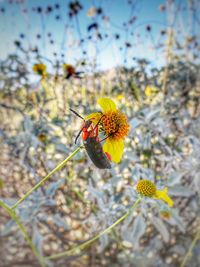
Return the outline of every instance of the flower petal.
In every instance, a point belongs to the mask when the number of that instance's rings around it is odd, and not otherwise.
[[[163,190],[156,190],[156,194],[154,198],[157,199],[161,199],[167,203],[171,208],[174,204],[173,200],[169,197],[167,193],[168,193],[168,189],[166,188]]]
[[[115,103],[110,99],[108,98],[100,98],[99,100],[98,98],[98,103],[101,107],[104,112],[113,111],[117,110]]]
[[[97,124],[102,116],[102,113],[98,112],[94,113],[92,113],[84,117],[85,120],[92,120],[93,124]]]
[[[104,152],[108,152],[111,156],[112,161],[116,163],[119,163],[122,157],[123,152],[124,148],[124,144],[122,138],[121,140],[117,140],[111,139],[108,138],[103,146],[103,148]]]

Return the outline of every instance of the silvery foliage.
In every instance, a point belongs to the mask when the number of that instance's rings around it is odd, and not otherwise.
[[[53,222],[57,227],[61,227],[65,229],[65,230],[69,230],[67,223],[64,218],[62,218],[60,214],[56,213],[50,216],[45,215],[42,211],[42,207],[48,208],[52,208],[56,209],[57,206],[55,198],[55,194],[57,189],[64,183],[64,179],[52,182],[47,188],[42,190],[41,188],[34,192],[22,203],[18,206],[16,212],[22,222],[25,226],[29,225],[29,231],[32,236],[32,240],[39,252],[42,254],[42,248],[43,238],[38,227],[38,222],[47,222],[50,217]],[[5,225],[3,231],[1,232],[1,236],[4,236],[8,234],[12,231],[17,229],[15,222],[11,218]],[[9,205],[14,204],[14,202],[7,199],[2,199]]]
[[[114,191],[111,190],[111,194],[106,190],[110,185],[110,181],[106,181],[106,185],[96,188],[89,187],[88,190],[93,198],[97,201],[99,208],[94,224],[100,222],[104,227],[112,223],[114,214],[118,216],[116,206],[123,208],[122,197],[113,204],[114,196],[118,183],[123,184],[123,196],[129,197],[129,203],[134,203],[137,196],[133,188],[140,179],[148,179],[156,183],[158,189],[163,189],[166,185],[169,189],[169,195],[175,200],[180,198],[186,200],[191,199],[189,208],[195,212],[199,211],[199,200],[195,205],[195,192],[200,193],[200,140],[199,138],[200,120],[191,116],[186,103],[187,99],[187,90],[196,90],[196,79],[199,70],[194,66],[187,65],[182,69],[183,65],[180,63],[170,67],[169,84],[169,91],[164,103],[164,110],[161,102],[153,106],[148,106],[143,108],[136,113],[130,121],[131,129],[127,143],[132,145],[127,147],[124,154],[123,161],[119,167],[119,176],[121,179],[114,186]],[[168,243],[172,237],[172,233],[170,233],[170,227],[176,227],[180,232],[185,233],[187,225],[180,215],[175,203],[175,207],[171,209],[161,200],[156,200],[144,198],[140,206],[140,214],[132,214],[119,226],[122,240],[127,241],[132,244],[134,251],[138,249],[140,245],[140,240],[145,233],[146,227],[150,222],[154,226],[156,231],[162,236],[162,242]],[[168,210],[172,216],[166,220],[159,216],[159,212],[163,210]],[[124,184],[124,178],[128,177],[133,181],[128,184]],[[177,244],[177,251],[184,251],[183,245]],[[146,162],[142,162],[141,155],[148,157]],[[150,260],[145,266],[151,266]],[[184,149],[190,146],[190,151]],[[136,261],[137,255],[132,255]],[[149,249],[149,247],[145,247],[145,251]],[[187,183],[183,183],[186,179]]]
[[[96,213],[91,212],[87,219],[83,223],[91,236],[111,225],[132,206],[138,197],[134,187],[140,179],[148,179],[156,183],[158,189],[163,189],[166,185],[169,189],[169,194],[175,201],[175,207],[171,209],[161,200],[143,198],[138,209],[133,212],[115,229],[117,237],[113,235],[101,236],[98,251],[102,252],[110,243],[114,239],[117,243],[117,240],[124,241],[129,245],[129,249],[122,251],[117,255],[118,261],[123,264],[133,263],[137,266],[168,266],[159,254],[165,243],[169,243],[173,235],[170,230],[173,226],[179,233],[185,233],[188,225],[184,221],[176,205],[176,200],[194,199],[195,192],[200,193],[200,170],[199,166],[200,154],[200,142],[199,138],[200,120],[191,118],[185,103],[188,86],[194,88],[196,81],[196,70],[194,66],[184,66],[184,73],[179,69],[183,67],[180,63],[171,67],[168,85],[169,90],[163,104],[162,99],[154,105],[147,105],[135,112],[128,108],[124,111],[129,115],[131,130],[125,144],[125,150],[121,164],[114,166],[111,171],[103,171],[95,169],[87,159],[84,153],[76,155],[74,159],[75,163],[69,168],[74,168],[75,176],[87,182],[85,186],[88,201],[95,204],[97,209]],[[56,191],[64,182],[56,173],[48,186],[37,190],[23,203],[17,209],[17,213],[24,224],[31,226],[29,230],[32,234],[33,241],[42,254],[43,237],[38,228],[38,222],[47,221],[46,207],[56,207]],[[56,125],[40,122],[36,123],[26,116],[23,123],[23,129],[19,135],[14,138],[7,138],[7,143],[13,147],[13,151],[20,156],[28,171],[32,173],[35,179],[39,180],[34,170],[34,162],[37,158],[37,154],[30,158],[29,151],[30,147],[40,148],[44,145],[36,138],[38,129],[45,131],[50,135],[55,126],[63,130],[63,123]],[[70,231],[65,219],[54,208],[53,220],[56,225]],[[70,152],[70,148],[58,139],[53,139],[56,144],[56,152],[65,154]],[[148,244],[141,249],[141,241],[147,233],[147,228],[151,225],[155,229],[152,237],[148,239]],[[9,220],[1,235],[8,235],[15,227],[13,221]],[[184,246],[178,243],[171,249],[183,256],[185,250]],[[168,210],[172,216],[168,219],[164,219],[159,215],[162,210]],[[194,200],[190,206],[196,213],[199,207],[199,199],[195,207]],[[52,167],[56,165],[53,161],[46,161],[46,165]],[[7,202],[14,204],[14,200],[8,199]],[[185,124],[185,119],[189,120],[189,124]],[[19,149],[18,142],[23,144]],[[85,114],[89,110],[86,105]],[[69,125],[73,122],[68,118]],[[69,126],[68,131],[72,131]],[[185,151],[186,147],[190,151]],[[160,82],[153,80],[152,82]]]

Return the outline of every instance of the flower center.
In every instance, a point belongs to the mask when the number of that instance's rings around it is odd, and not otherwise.
[[[128,135],[129,129],[129,125],[127,121],[127,117],[122,113],[118,110],[114,111],[110,111],[104,114],[104,115],[102,118],[101,123],[103,130],[108,137],[108,134],[111,138],[116,139],[121,139]]]
[[[149,197],[153,197],[156,193],[156,188],[155,184],[148,180],[143,180],[145,179],[141,180],[137,183],[137,185],[136,189],[138,193],[144,196]]]

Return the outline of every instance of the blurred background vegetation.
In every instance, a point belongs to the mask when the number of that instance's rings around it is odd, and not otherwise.
[[[38,251],[45,257],[68,249],[85,241],[110,225],[125,212],[137,198],[134,185],[141,179],[148,179],[155,182],[159,187],[168,186],[170,195],[175,201],[174,208],[170,209],[163,203],[146,198],[128,219],[86,249],[75,254],[52,260],[46,264],[50,266],[84,266],[169,267],[184,266],[183,261],[193,239],[200,229],[200,202],[199,198],[200,186],[200,74],[199,66],[200,36],[200,0],[141,1],[137,0],[60,1],[0,0],[0,111],[0,198],[11,206],[73,151],[76,147],[74,139],[81,127],[81,121],[68,110],[72,108],[83,116],[98,110],[97,100],[101,97],[108,97],[114,100],[118,108],[127,115],[131,128],[130,132],[125,141],[125,150],[121,163],[113,165],[112,170],[99,170],[91,162],[84,149],[74,156],[64,168],[56,173],[27,199],[17,207],[16,211]],[[40,266],[24,239],[15,223],[4,210],[0,208],[0,267],[21,266]],[[186,266],[196,267],[200,266],[199,250],[200,244],[197,238],[191,257],[187,257]]]

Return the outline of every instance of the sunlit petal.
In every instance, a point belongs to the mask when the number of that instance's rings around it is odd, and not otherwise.
[[[84,117],[85,120],[92,120],[93,124],[97,124],[100,119],[102,115],[100,112],[95,112],[97,113],[92,113]]]
[[[174,203],[172,199],[169,197],[167,193],[168,193],[168,189],[166,188],[163,190],[156,190],[156,193],[154,198],[157,199],[161,199],[167,203],[170,207],[173,207]]]
[[[113,111],[115,111],[117,109],[115,104],[111,99],[107,98],[100,98],[99,100],[98,98],[98,103],[101,107],[104,112]]]
[[[112,161],[116,163],[119,163],[122,157],[123,152],[124,148],[124,144],[123,140],[117,140],[111,139],[107,139],[104,145],[103,144],[103,148],[104,152],[108,152],[111,156]]]

